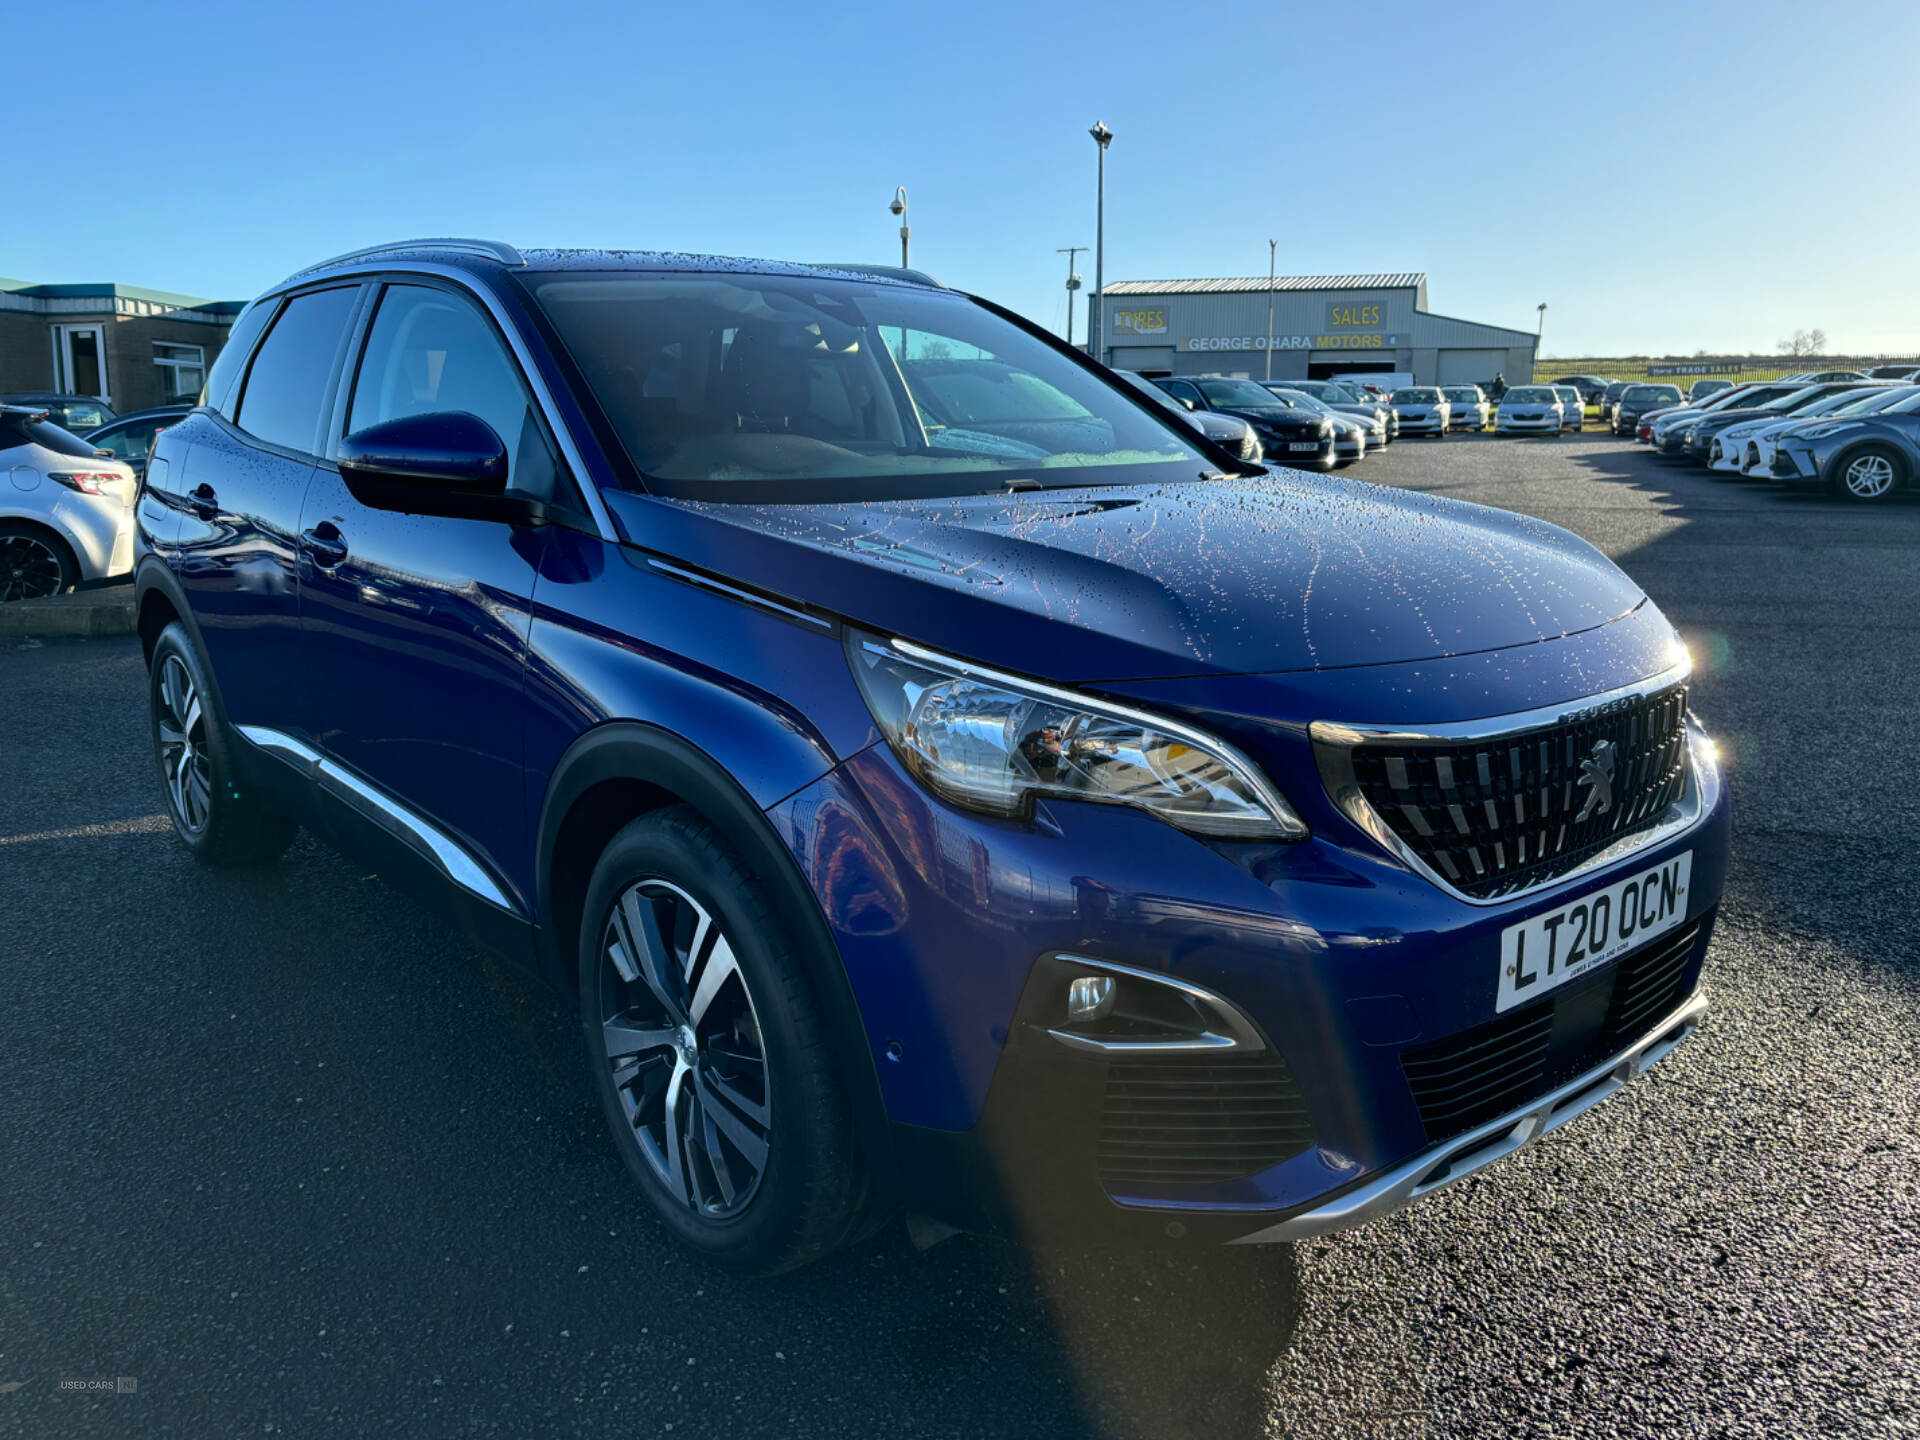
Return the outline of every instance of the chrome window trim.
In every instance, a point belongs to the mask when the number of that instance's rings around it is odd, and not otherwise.
[[[301,770],[306,778],[417,849],[438,868],[446,878],[477,897],[517,917],[522,913],[504,888],[464,846],[382,790],[304,742],[270,727],[241,725],[234,728],[245,741]]]
[[[1190,1039],[1170,1041],[1110,1041],[1051,1027],[1046,1033],[1070,1048],[1110,1056],[1146,1055],[1197,1052],[1249,1054],[1267,1049],[1259,1030],[1237,1007],[1214,992],[1166,974],[1061,951],[1053,957],[1061,963],[1156,984],[1181,993],[1221,1022],[1221,1031],[1207,1031]]]
[[[1359,785],[1353,766],[1353,749],[1364,745],[1392,743],[1502,741],[1586,719],[1611,707],[1668,689],[1690,678],[1691,658],[1685,658],[1667,669],[1635,683],[1574,701],[1480,720],[1420,726],[1383,726],[1324,721],[1311,722],[1309,731],[1316,763],[1324,786],[1335,807],[1394,858],[1456,900],[1482,908],[1504,905],[1577,879],[1626,856],[1675,838],[1702,817],[1701,778],[1691,742],[1688,746],[1687,784],[1665,819],[1622,836],[1570,870],[1498,896],[1481,898],[1463,891],[1422,860],[1369,803]]]
[[[1367,1223],[1436,1192],[1497,1162],[1611,1097],[1691,1037],[1708,1008],[1706,993],[1698,991],[1649,1029],[1645,1036],[1613,1057],[1545,1095],[1459,1137],[1428,1148],[1410,1160],[1314,1208],[1228,1242],[1237,1245],[1292,1242],[1333,1233]]]
[[[475,286],[471,275],[454,267],[426,261],[391,259],[384,261],[363,260],[345,264],[323,278],[356,281],[401,275],[422,275],[446,281],[484,307],[511,348],[547,424],[568,463],[600,539],[618,543],[622,538],[572,435],[561,422],[556,402],[533,358],[530,348],[499,301],[488,290]],[[314,275],[335,261],[300,272],[300,278]],[[281,286],[262,299],[279,300]],[[396,247],[382,247],[374,253],[383,253]]]

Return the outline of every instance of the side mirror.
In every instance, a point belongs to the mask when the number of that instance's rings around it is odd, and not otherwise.
[[[379,509],[455,518],[494,519],[523,523],[535,523],[544,509],[537,500],[506,495],[509,460],[503,441],[489,424],[467,411],[447,411],[405,416],[356,430],[340,441],[335,461],[350,492],[363,504]]]

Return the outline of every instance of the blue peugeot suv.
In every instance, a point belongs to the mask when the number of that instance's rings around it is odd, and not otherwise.
[[[1689,658],[1656,605],[1595,549],[1555,526],[1467,504],[1245,463],[1019,316],[909,271],[429,240],[356,252],[291,276],[239,316],[198,409],[160,434],[139,501],[138,623],[149,663],[152,738],[173,826],[209,865],[271,862],[302,823],[436,899],[478,943],[577,996],[588,1059],[616,1148],[667,1227],[720,1264],[766,1274],[815,1258],[899,1211],[1036,1242],[1279,1243],[1357,1224],[1465,1176],[1604,1099],[1687,1038],[1704,1011],[1699,975],[1728,865],[1729,807],[1715,752],[1688,711]]]

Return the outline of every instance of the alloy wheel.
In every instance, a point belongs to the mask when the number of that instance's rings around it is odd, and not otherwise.
[[[0,603],[51,597],[59,592],[63,578],[63,568],[60,558],[49,545],[34,536],[17,534],[0,538]]]
[[[1892,461],[1885,455],[1870,453],[1856,458],[1847,466],[1843,476],[1843,482],[1849,494],[1858,499],[1873,500],[1881,498],[1892,489],[1894,482],[1894,469]]]
[[[206,748],[207,718],[191,674],[177,655],[168,654],[163,662],[160,687],[159,746],[163,777],[176,818],[185,830],[196,836],[205,830],[211,811],[212,786]]]
[[[752,1202],[766,1171],[771,1141],[770,1073],[761,1027],[733,945],[713,916],[685,890],[664,880],[644,879],[626,888],[607,917],[603,936],[600,1016],[604,1051],[626,1120],[650,1169],[680,1205],[708,1220],[736,1217]]]

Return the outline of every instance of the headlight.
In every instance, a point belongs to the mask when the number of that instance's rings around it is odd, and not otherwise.
[[[950,659],[902,641],[848,631],[849,664],[876,722],[903,763],[924,785],[956,805],[998,816],[1025,816],[1038,795],[1137,807],[1191,833],[1242,839],[1295,840],[1306,837],[1307,827],[1251,762],[1224,743],[1179,722],[1103,703]]]
[[[1819,439],[1853,428],[1858,428],[1861,422],[1843,421],[1830,424],[1821,425],[1801,433],[1800,438],[1812,440]]]

